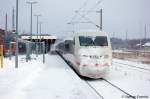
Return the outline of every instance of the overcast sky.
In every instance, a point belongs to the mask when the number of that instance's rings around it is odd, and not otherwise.
[[[99,14],[95,12],[101,8],[103,8],[103,30],[107,32],[111,37],[113,33],[115,37],[124,38],[125,38],[125,34],[127,30],[128,34],[128,38],[137,38],[144,37],[144,29],[145,23],[147,26],[147,37],[150,37],[150,15],[149,11],[150,7],[150,0],[102,0],[101,4],[97,3],[101,0],[33,0],[38,2],[37,4],[33,5],[33,15],[36,14],[41,14],[40,21],[44,22],[43,23],[42,28],[42,32],[45,33],[49,33],[49,34],[58,36],[71,35],[70,31],[74,30],[87,29],[97,29],[95,25],[94,24],[100,25],[99,24]],[[19,0],[19,31],[21,32],[25,32],[29,33],[30,29],[30,7],[26,2],[27,0]],[[4,28],[5,24],[5,14],[8,13],[8,28],[11,29],[12,25],[12,8],[15,7],[15,1],[17,0],[1,0],[0,7],[0,28]],[[80,8],[82,8],[80,14],[84,14],[88,12],[82,12],[83,10],[85,11],[92,10],[92,12],[88,13],[86,16],[88,20],[86,20],[79,15],[74,12]],[[79,23],[74,25],[74,28],[73,25],[66,24],[71,21],[71,20],[76,22],[84,22],[91,21],[95,24],[87,23]],[[36,17],[33,17],[33,32],[36,33]],[[72,18],[74,15],[77,16],[72,20]]]

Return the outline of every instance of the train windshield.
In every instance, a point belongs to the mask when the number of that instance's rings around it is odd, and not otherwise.
[[[107,37],[105,36],[94,36],[96,37],[88,36],[79,36],[80,47],[81,46],[108,46]]]

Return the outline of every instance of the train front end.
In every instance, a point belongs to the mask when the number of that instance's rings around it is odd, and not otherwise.
[[[75,51],[77,51],[77,59],[76,63],[78,66],[78,70],[80,74],[80,75],[91,78],[101,78],[107,75],[111,66],[112,62],[112,52],[109,39],[108,38],[106,35],[86,35],[82,36],[79,36],[79,48]]]

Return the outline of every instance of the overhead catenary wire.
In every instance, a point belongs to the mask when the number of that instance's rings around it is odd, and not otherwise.
[[[96,2],[96,4],[89,9],[91,10],[87,11],[87,13],[85,15],[89,14],[91,11],[92,9],[93,11],[95,7],[96,8],[102,1],[103,0],[98,0],[100,1]],[[87,5],[88,1],[89,0],[86,0],[83,5],[82,7],[81,7],[77,10],[75,10],[79,12]],[[68,23],[72,23],[78,15],[79,14],[75,14],[72,18],[70,22]]]
[[[75,12],[77,13],[83,18],[89,22],[90,23],[99,28],[100,27],[88,18],[83,15],[82,16],[79,12]]]
[[[104,0],[97,0],[96,4],[93,5],[95,6],[92,6],[89,10],[88,12],[85,8],[88,4],[89,2],[89,0],[85,0],[85,1],[81,7],[79,9],[75,10],[75,14],[71,19],[71,21],[67,22],[67,24],[71,24],[73,27],[74,29],[75,26],[75,24],[84,23],[88,23],[92,24],[98,28],[100,28],[100,26],[96,24],[92,21],[91,20],[91,19],[86,17],[91,11],[92,13],[94,9],[95,10],[99,4],[102,4],[100,3]],[[83,12],[81,11],[86,11],[86,13],[82,14],[79,12]],[[86,21],[82,21],[81,23],[81,19],[87,20]],[[76,20],[79,15],[80,19],[79,18],[76,22]],[[74,31],[76,30],[72,30]],[[79,13],[76,13],[77,12]]]
[[[82,17],[82,19],[88,20],[86,21],[90,21],[88,22],[86,23],[91,23],[95,26],[99,28],[99,26],[92,21],[91,21],[92,20],[86,17],[89,13],[93,12],[94,9],[100,4],[102,4],[100,3],[104,0],[98,0],[98,2],[95,2],[97,3],[88,10],[89,11],[84,10],[86,11],[83,11],[87,13],[82,14],[79,12],[83,12],[81,8],[80,8],[74,12],[77,13],[75,15],[71,20],[69,23],[74,23],[74,21],[78,14],[81,18],[80,18],[80,19],[77,20],[81,20]],[[95,12],[96,12],[96,11],[95,10]]]
[[[85,0],[84,4],[78,9],[78,11],[82,10],[87,4],[89,0]],[[75,14],[72,18],[70,22],[72,22],[77,16],[77,14]]]
[[[85,16],[89,14],[89,13],[93,12],[94,9],[100,4],[102,4],[100,3],[104,0],[100,0],[92,7],[84,14],[82,15]]]

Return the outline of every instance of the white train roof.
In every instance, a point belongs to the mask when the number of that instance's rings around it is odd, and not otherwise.
[[[86,35],[91,36],[107,36],[107,33],[103,31],[95,30],[82,30],[75,32],[76,37],[77,36],[81,35],[86,36]]]

